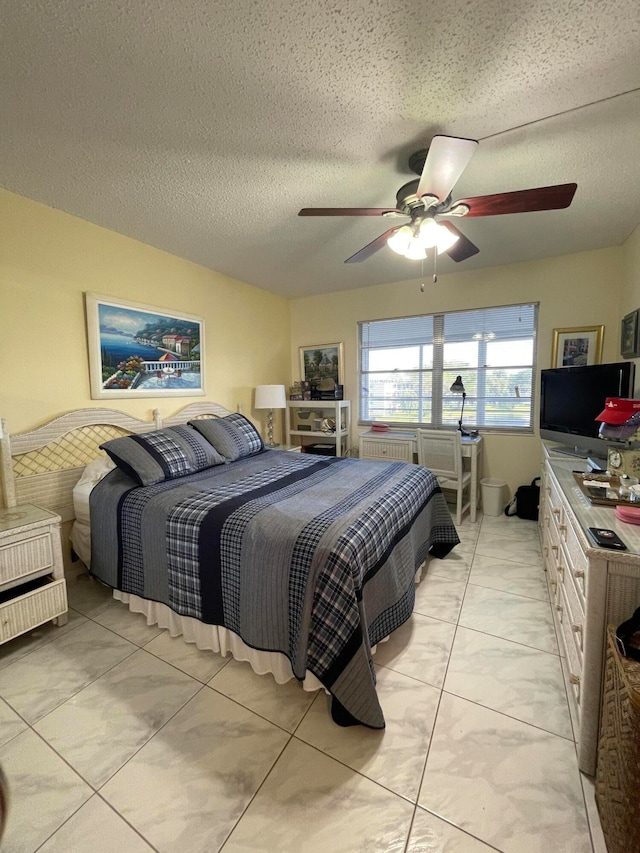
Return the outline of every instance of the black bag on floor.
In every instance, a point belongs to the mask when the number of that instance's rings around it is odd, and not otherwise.
[[[519,518],[531,520],[538,520],[540,494],[540,478],[534,478],[529,486],[525,485],[518,487],[514,497],[504,510],[506,516],[511,516],[517,515]]]

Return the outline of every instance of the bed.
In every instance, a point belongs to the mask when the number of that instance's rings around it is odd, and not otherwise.
[[[88,409],[66,415],[32,433],[2,438],[2,479],[5,504],[35,502],[74,522],[70,540],[94,576],[133,610],[188,641],[249,662],[257,673],[271,672],[280,683],[294,676],[308,689],[322,687],[330,693],[332,718],[341,725],[361,724],[382,729],[385,720],[375,691],[374,647],[410,618],[414,602],[416,574],[428,556],[443,557],[460,541],[436,479],[427,469],[414,464],[313,456],[266,448],[248,420],[213,403],[194,403],[164,421],[157,410],[149,423],[106,409]],[[164,454],[162,442],[173,448],[173,455]],[[184,449],[188,465],[172,444]]]

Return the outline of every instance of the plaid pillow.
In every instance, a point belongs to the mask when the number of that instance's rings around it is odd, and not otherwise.
[[[216,465],[224,463],[224,458],[197,432],[186,425],[182,425],[140,435],[130,435],[108,441],[100,446],[120,469],[143,486],[154,484],[186,475]]]
[[[238,413],[234,413],[222,418],[212,418],[189,421],[189,425],[201,433],[222,456],[228,461],[234,461],[238,459],[256,454],[264,449],[263,440],[253,424],[243,415]]]

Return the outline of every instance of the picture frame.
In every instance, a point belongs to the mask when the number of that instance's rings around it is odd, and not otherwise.
[[[86,292],[85,299],[91,399],[158,397],[199,396],[205,395],[204,378],[204,318],[193,315],[164,309],[94,293]]]
[[[300,355],[300,369],[301,381],[311,388],[315,387],[323,380],[333,379],[335,385],[343,384],[344,367],[343,342],[336,343],[308,345],[299,347]]]
[[[557,328],[553,330],[553,341],[551,359],[551,367],[585,366],[601,363],[603,349],[604,325],[567,328]]]
[[[639,322],[640,308],[624,316],[621,322],[621,331],[620,348],[621,356],[625,358],[633,358],[640,357]]]

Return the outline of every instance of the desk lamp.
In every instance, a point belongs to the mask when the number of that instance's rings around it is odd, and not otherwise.
[[[460,375],[458,375],[450,388],[451,392],[462,395],[462,404],[459,422],[459,430],[462,436],[466,436],[470,434],[464,429],[462,424],[464,408],[466,397],[466,391]]]
[[[256,387],[255,396],[255,408],[269,410],[267,432],[268,430],[268,439],[267,446],[271,448],[280,446],[273,439],[273,410],[286,408],[285,385],[260,385]]]

